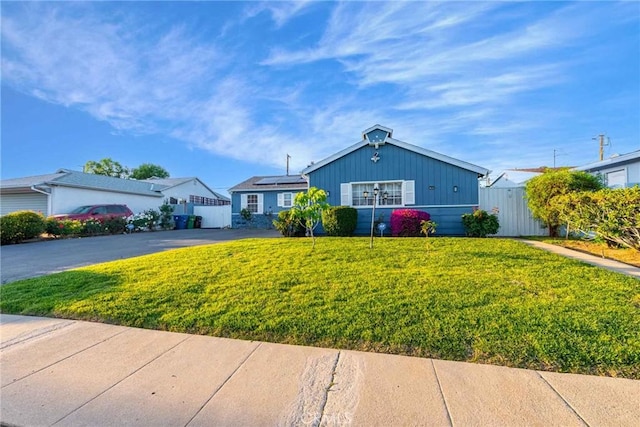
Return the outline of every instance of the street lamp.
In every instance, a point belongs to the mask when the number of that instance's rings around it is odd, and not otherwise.
[[[370,247],[372,250],[373,246],[374,224],[375,218],[375,209],[377,196],[379,192],[379,190],[376,186],[373,190],[373,194],[372,215],[371,224],[370,243]],[[365,201],[368,197],[370,193],[366,190],[362,192],[365,199]]]

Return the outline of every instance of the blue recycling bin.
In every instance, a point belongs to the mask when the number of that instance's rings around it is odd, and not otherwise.
[[[174,218],[175,225],[175,229],[186,229],[187,227],[187,222],[190,216],[186,215],[174,215],[173,220]]]

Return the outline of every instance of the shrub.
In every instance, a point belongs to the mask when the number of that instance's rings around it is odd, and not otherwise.
[[[467,236],[472,237],[485,237],[490,234],[496,234],[499,229],[499,221],[496,212],[490,214],[483,210],[479,209],[470,214],[462,214],[462,221]]]
[[[83,221],[70,219],[64,219],[48,218],[45,222],[45,232],[50,235],[56,237],[62,237],[99,234],[104,233],[104,228],[102,224],[95,220],[89,220],[86,222],[90,222],[88,228]],[[99,230],[95,229],[99,226]]]
[[[166,202],[159,207],[160,215],[160,220],[159,224],[162,229],[165,230],[173,229],[174,225],[173,220],[173,215],[174,207]]]
[[[354,208],[346,206],[338,206],[336,207],[330,207],[322,211],[322,221],[323,227],[327,235],[332,236],[340,236],[345,237],[352,236],[356,228],[357,220],[357,210]]]
[[[31,211],[21,211],[11,213],[0,218],[0,243],[5,244],[16,243],[37,237],[45,231],[45,219],[41,214]]]
[[[431,220],[425,221],[427,220],[422,220],[420,223],[421,229],[421,233],[425,235],[427,239],[430,234],[434,234],[436,233],[437,223]]]
[[[612,189],[605,189],[595,192],[582,192],[563,195],[554,199],[555,208],[560,212],[559,218],[567,223],[568,230],[577,230],[585,234],[594,233],[599,237],[603,239],[610,245],[623,245],[640,251],[640,187],[636,186],[632,188]]]
[[[95,219],[88,219],[82,223],[82,228],[79,234],[86,236],[93,236],[103,234],[105,233],[105,231],[103,223]]]
[[[600,178],[583,171],[570,171],[566,169],[560,170],[546,170],[543,174],[530,179],[527,183],[525,188],[527,201],[534,218],[538,219],[544,223],[548,228],[550,237],[557,237],[558,229],[562,222],[559,217],[559,212],[552,201],[554,198],[565,194],[584,191],[595,191],[601,189],[603,186]]]
[[[293,216],[290,210],[279,211],[277,218],[273,220],[273,225],[283,236],[288,237],[302,237],[306,235],[306,230],[303,224]]]
[[[127,225],[127,221],[125,218],[116,217],[105,220],[103,223],[104,227],[106,233],[113,234],[121,234],[125,232]]]
[[[419,237],[421,233],[421,221],[430,221],[430,214],[426,212],[412,209],[399,209],[394,211],[391,213],[390,222],[392,236],[401,237]]]

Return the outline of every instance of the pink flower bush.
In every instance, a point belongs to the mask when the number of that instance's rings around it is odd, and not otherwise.
[[[412,209],[399,209],[393,211],[390,218],[390,223],[392,236],[397,237],[419,237],[421,232],[421,221],[430,221],[430,214],[426,212]]]

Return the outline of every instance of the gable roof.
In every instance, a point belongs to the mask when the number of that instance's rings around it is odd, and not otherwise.
[[[171,188],[193,181],[197,181],[217,198],[221,200],[229,201],[229,198],[219,193],[214,191],[198,178],[196,177],[186,177],[184,178],[151,178],[143,181],[162,186],[162,190],[165,190]]]
[[[633,152],[621,155],[614,156],[604,160],[577,167],[572,170],[580,171],[595,171],[616,166],[634,162],[635,161],[640,161],[640,150],[638,150]]]
[[[165,186],[157,186],[153,189],[151,184],[143,181],[124,179],[63,169],[59,169],[55,174],[41,175],[5,180],[0,181],[0,189],[5,190],[31,190],[32,187],[48,187],[57,186],[108,191],[158,197],[162,197],[161,191]]]
[[[415,153],[457,166],[463,169],[475,172],[480,176],[485,176],[490,172],[488,169],[444,155],[440,153],[420,147],[389,137],[385,140],[387,144],[391,144]],[[309,166],[302,171],[302,175],[307,175],[357,150],[370,144],[368,140],[364,139],[337,153]],[[377,125],[363,132],[363,136],[366,133],[376,129],[381,129],[391,134],[392,130],[383,126]]]
[[[280,175],[278,176],[254,176],[232,187],[228,191],[231,193],[238,191],[260,191],[291,190],[306,190],[308,187],[308,183],[305,177],[301,175]],[[284,183],[278,183],[279,180],[284,180]]]

